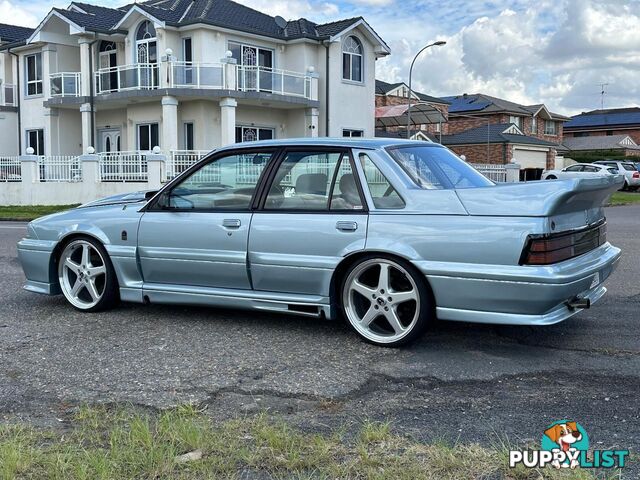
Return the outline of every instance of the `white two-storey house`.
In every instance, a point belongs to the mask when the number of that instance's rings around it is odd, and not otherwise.
[[[290,21],[267,15],[229,0],[153,0],[116,9],[74,2],[66,9],[54,8],[34,30],[18,29],[4,42],[0,36],[0,79],[3,95],[0,99],[0,155],[18,155],[33,147],[35,155],[79,155],[92,146],[98,152],[148,151],[158,145],[164,152],[206,150],[230,143],[261,139],[315,136],[374,136],[375,60],[390,53],[388,47],[362,17],[321,24],[304,19]]]

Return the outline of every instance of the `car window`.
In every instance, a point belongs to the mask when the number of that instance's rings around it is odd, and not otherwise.
[[[615,168],[607,168],[607,171],[610,173],[615,175],[618,174],[618,170]]]
[[[625,170],[630,171],[636,171],[636,170],[635,166],[631,165],[632,164],[628,164],[624,163],[626,164],[622,164]]]
[[[176,185],[166,194],[160,200],[159,206],[165,209],[192,210],[250,210],[251,201],[261,174],[272,157],[272,153],[268,152],[259,153],[237,154],[222,157],[204,165]]]
[[[583,169],[583,171],[588,172],[598,172],[599,170],[599,169],[593,166],[584,166]]]
[[[566,169],[566,171],[571,172],[581,171],[583,170],[583,166],[581,165],[572,165]]]
[[[425,189],[466,188],[488,186],[495,184],[447,149],[433,146],[409,146],[407,147],[394,147],[387,150],[392,157],[396,160],[411,177],[417,185]]]
[[[332,191],[337,198],[330,203],[333,210],[359,210],[363,208],[347,152],[296,152],[287,153],[277,171],[268,193],[264,209],[273,210],[328,210]],[[335,177],[335,188],[333,187]]]
[[[405,207],[405,203],[398,193],[378,168],[373,162],[368,155],[361,153],[359,156],[360,163],[364,172],[366,182],[372,198],[374,206],[378,209],[396,209]]]

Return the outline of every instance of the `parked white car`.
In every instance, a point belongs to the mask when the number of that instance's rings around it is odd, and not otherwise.
[[[618,170],[614,167],[592,163],[579,163],[564,168],[560,170],[545,170],[542,174],[541,179],[545,180],[549,180],[573,178],[584,178],[592,176],[601,176],[614,175],[618,174]]]
[[[621,190],[638,190],[640,187],[640,175],[634,163],[611,160],[601,160],[594,162],[594,165],[600,165],[615,169],[617,174],[623,174],[625,177],[625,181]]]

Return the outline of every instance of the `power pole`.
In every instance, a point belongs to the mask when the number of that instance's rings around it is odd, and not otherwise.
[[[602,84],[598,84],[601,88],[601,93],[600,91],[601,99],[601,110],[604,110],[604,100],[606,93],[606,87],[610,84],[606,83],[600,83]]]

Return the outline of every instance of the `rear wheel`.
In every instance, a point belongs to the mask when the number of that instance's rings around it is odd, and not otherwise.
[[[66,245],[60,256],[58,266],[58,277],[62,292],[69,303],[79,310],[92,312],[112,307],[117,302],[118,294],[118,288],[117,281],[113,267],[104,247],[94,240],[87,238],[73,240]]]
[[[342,307],[345,317],[360,336],[371,343],[383,346],[398,346],[411,342],[421,335],[434,316],[432,298],[424,280],[419,272],[406,262],[381,256],[365,257],[347,270],[342,287]]]

